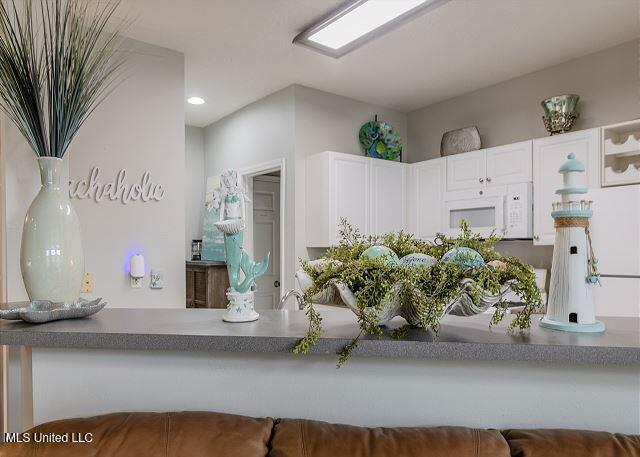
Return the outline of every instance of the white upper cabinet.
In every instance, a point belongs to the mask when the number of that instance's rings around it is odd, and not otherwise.
[[[326,247],[336,244],[339,240],[339,231],[342,217],[346,219],[350,225],[358,229],[364,235],[384,233],[406,229],[406,164],[335,152],[327,151],[307,157],[306,172],[306,230],[308,247]]]
[[[559,196],[555,194],[556,190],[562,187],[562,177],[558,171],[561,165],[567,160],[567,156],[572,152],[585,166],[585,173],[580,177],[584,180],[583,185],[589,188],[598,188],[600,172],[599,157],[599,129],[596,128],[580,131],[533,140],[533,176],[534,198],[534,245],[553,245],[555,240],[555,231],[553,219],[551,215],[552,203],[559,201]]]
[[[444,233],[444,199],[447,159],[439,158],[409,165],[409,197],[408,202],[409,230],[418,238],[432,240],[439,233]]]
[[[486,165],[485,154],[483,150],[460,154],[458,154],[446,157],[446,173],[447,190],[451,191],[475,188],[483,184],[486,176]]]
[[[437,233],[446,231],[445,201],[461,200],[452,196],[469,193],[486,198],[498,191],[517,184],[533,182],[533,229],[534,245],[553,244],[555,239],[553,220],[550,215],[552,203],[559,198],[554,192],[562,186],[562,178],[558,171],[570,152],[585,164],[584,185],[592,189],[599,188],[600,164],[600,129],[595,128],[430,160],[418,163],[408,164],[328,151],[309,156],[306,160],[306,234],[308,247],[327,247],[338,243],[341,218],[345,218],[364,235],[389,233],[407,229],[420,239],[433,239]]]
[[[515,184],[532,181],[532,140],[486,149],[484,150],[486,158],[486,174],[485,181],[487,185],[500,185]]]
[[[447,190],[451,191],[471,189],[488,186],[514,184],[532,181],[532,140],[454,155],[447,157]]]
[[[330,194],[334,204],[330,206],[330,212],[333,228],[334,240],[337,241],[337,235],[341,221],[344,217],[354,227],[359,229],[364,234],[369,234],[369,219],[370,215],[369,200],[369,191],[370,181],[368,160],[364,157],[346,154],[333,154],[331,162],[331,185]]]
[[[339,232],[341,217],[346,218],[350,224],[365,234],[369,233],[370,212],[369,207],[370,183],[369,158],[358,156],[328,151],[307,157],[306,163],[306,231],[308,247],[326,247],[336,244],[339,239]]]
[[[406,229],[407,225],[405,198],[407,194],[407,188],[406,165],[400,162],[389,161],[376,159],[370,159],[371,168],[370,179],[371,186],[370,195],[370,211],[371,215],[370,230],[372,234],[382,234]]]

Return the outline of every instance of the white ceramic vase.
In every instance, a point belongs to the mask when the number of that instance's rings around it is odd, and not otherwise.
[[[42,157],[38,159],[41,178],[41,189],[33,201],[26,215],[23,230],[21,248],[21,270],[26,290],[30,300],[47,300],[70,304],[79,298],[84,272],[84,260],[79,219],[70,202],[69,193],[68,175],[65,168],[67,164],[62,159],[51,157]]]

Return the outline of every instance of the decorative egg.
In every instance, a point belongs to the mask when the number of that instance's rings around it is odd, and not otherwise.
[[[430,267],[438,261],[433,257],[429,255],[421,253],[413,253],[406,255],[400,259],[400,266],[414,267],[419,266]]]
[[[443,263],[451,263],[468,268],[481,268],[484,264],[484,260],[478,252],[468,247],[458,247],[452,249],[445,253],[440,262]]]
[[[500,260],[493,260],[489,262],[486,264],[497,270],[501,270],[503,271],[507,269],[507,264],[504,262]]]
[[[371,259],[376,259],[381,258],[386,265],[399,265],[399,259],[396,253],[388,247],[380,245],[374,245],[365,250],[360,257]]]

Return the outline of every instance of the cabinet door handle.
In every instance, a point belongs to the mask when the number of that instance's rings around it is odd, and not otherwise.
[[[491,178],[489,177],[487,177],[486,180],[487,182],[491,182]]]
[[[537,235],[535,235],[534,238],[534,240],[539,241],[540,237]]]
[[[484,182],[484,179],[483,178],[479,178],[479,182],[482,183]]]

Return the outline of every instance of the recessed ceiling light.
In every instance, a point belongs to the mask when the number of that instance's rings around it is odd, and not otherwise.
[[[311,26],[294,38],[293,42],[310,47],[322,53],[336,58],[344,55],[420,14],[444,4],[450,0],[350,0]]]
[[[205,103],[205,101],[203,98],[195,96],[188,98],[187,101],[189,104],[196,105],[201,105]]]

